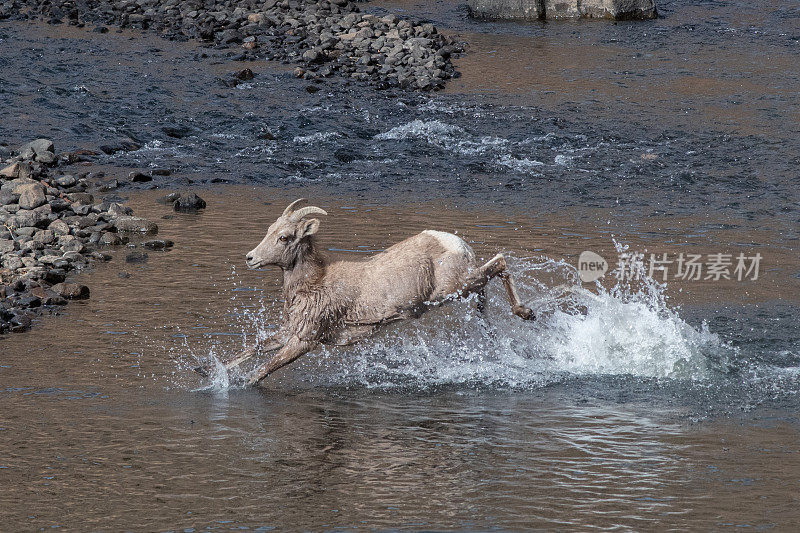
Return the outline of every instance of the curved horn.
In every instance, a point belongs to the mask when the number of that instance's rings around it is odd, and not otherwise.
[[[304,207],[296,211],[291,215],[290,220],[294,221],[298,221],[307,216],[313,214],[327,215],[327,212],[320,208],[312,206],[307,206],[309,207]]]
[[[303,198],[301,198],[294,201],[290,204],[286,208],[282,214],[283,218],[291,214],[295,211],[297,205],[304,202],[307,202],[307,199]]]

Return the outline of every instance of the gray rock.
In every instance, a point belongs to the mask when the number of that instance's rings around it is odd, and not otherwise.
[[[20,258],[16,256],[12,255],[6,255],[3,264],[4,267],[12,272],[20,269],[24,267],[24,264]]]
[[[58,177],[54,180],[56,184],[64,188],[70,187],[74,186],[77,182],[76,178],[73,175],[67,174]]]
[[[46,165],[50,165],[56,162],[57,158],[55,154],[48,151],[36,154],[36,160]]]
[[[41,186],[39,182],[28,177],[19,177],[14,179],[6,181],[0,186],[0,190],[5,191],[9,191],[19,196],[20,192],[16,192],[18,188],[20,188],[26,185],[36,184]]]
[[[3,254],[15,251],[19,247],[15,240],[9,239],[0,239],[0,254]]]
[[[133,211],[130,207],[124,206],[118,203],[112,203],[107,210],[109,214],[115,217],[125,216],[129,216],[133,215]]]
[[[16,228],[29,227],[40,227],[43,223],[45,226],[49,224],[47,214],[42,211],[19,209],[11,220],[12,222],[11,226]]]
[[[94,204],[94,198],[91,194],[78,192],[79,193],[73,193],[67,194],[67,198],[73,203],[88,205],[90,206]]]
[[[61,245],[61,249],[65,254],[66,259],[66,254],[70,252],[81,253],[85,250],[85,246],[78,239],[74,239],[76,240],[68,241]]]
[[[0,178],[13,179],[19,177],[19,170],[20,166],[19,162],[15,162],[3,168],[0,172]]]
[[[33,237],[35,241],[44,244],[49,244],[55,242],[55,234],[53,230],[48,229],[46,230],[38,230]]]
[[[61,255],[47,254],[45,255],[44,255],[39,258],[39,262],[47,265],[51,265],[56,263],[57,261],[61,260]]]
[[[7,190],[5,191],[0,191],[0,205],[6,205],[16,203],[19,197],[20,196],[13,194],[11,191]]]
[[[158,228],[156,224],[145,219],[131,216],[120,216],[115,219],[114,224],[118,231],[123,232],[127,232],[151,234],[155,234],[158,232]]]
[[[68,225],[64,221],[60,220],[56,220],[51,222],[47,229],[54,231],[55,235],[60,236],[67,235],[70,233],[70,229]]]
[[[46,152],[54,152],[54,145],[52,141],[47,139],[37,139],[23,145],[19,148],[19,152],[22,153],[29,149],[30,149],[37,155]]]
[[[18,237],[31,237],[36,233],[37,229],[38,228],[32,227],[21,227],[15,230],[15,231]]]
[[[19,203],[21,209],[27,209],[32,210],[45,204],[47,200],[43,189],[40,183],[22,185],[14,190],[14,192],[20,195],[18,203]]]
[[[120,236],[115,233],[111,232],[104,232],[99,239],[99,243],[102,245],[112,246],[121,245],[123,242]]]
[[[68,251],[63,254],[62,259],[75,263],[85,263],[86,259],[80,252],[72,250],[73,251]]]

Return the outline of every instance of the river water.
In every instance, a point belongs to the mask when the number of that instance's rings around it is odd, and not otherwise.
[[[751,527],[793,530],[798,526],[798,282],[798,133],[797,53],[800,13],[791,2],[775,1],[767,11],[739,2],[663,3],[661,20],[640,24],[477,24],[457,4],[369,3],[365,9],[415,13],[467,38],[472,51],[458,63],[463,75],[439,95],[388,94],[328,81],[315,93],[282,66],[227,61],[224,52],[131,33],[108,34],[20,23],[0,23],[0,139],[12,145],[40,136],[53,138],[58,149],[94,148],[125,135],[143,146],[137,151],[104,156],[92,168],[122,179],[134,168],[171,168],[156,191],[127,189],[117,192],[177,244],[168,252],[150,252],[146,264],[125,264],[125,248],[81,278],[93,296],[37,323],[31,332],[0,339],[0,474],[3,529],[153,530],[380,529],[721,529]],[[327,210],[320,242],[334,257],[359,258],[427,227],[460,233],[482,257],[508,251],[524,299],[542,316],[533,324],[512,318],[496,285],[490,289],[489,319],[482,320],[471,301],[435,310],[417,321],[394,326],[356,347],[317,351],[271,377],[260,390],[241,389],[220,376],[205,381],[189,371],[191,365],[237,349],[279,321],[279,271],[245,269],[243,257],[287,203],[302,194]],[[761,254],[759,279],[683,280],[670,269],[667,282],[581,284],[573,267],[582,250],[598,252],[614,266],[624,247],[649,254]],[[192,187],[210,204],[201,214],[174,214],[154,200],[164,192]],[[232,89],[219,81],[247,65],[257,78]]]

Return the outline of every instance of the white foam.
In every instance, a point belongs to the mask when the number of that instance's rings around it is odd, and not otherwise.
[[[332,131],[327,132],[319,132],[304,136],[295,136],[292,141],[296,143],[308,144],[320,142],[325,142],[341,137],[340,133]]]

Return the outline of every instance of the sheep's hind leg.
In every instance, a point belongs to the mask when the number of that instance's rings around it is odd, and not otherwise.
[[[496,256],[475,271],[466,281],[462,295],[464,295],[474,292],[478,292],[479,296],[487,282],[494,277],[500,277],[506,290],[508,300],[511,305],[514,314],[526,320],[534,320],[535,316],[532,310],[522,305],[519,298],[515,285],[507,269],[507,264],[505,258],[502,254],[497,254]],[[479,310],[481,306],[481,302],[479,298]]]

